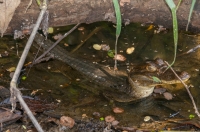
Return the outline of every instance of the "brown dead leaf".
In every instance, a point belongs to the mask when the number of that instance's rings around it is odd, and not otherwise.
[[[163,94],[165,98],[165,99],[170,100],[172,100],[173,97],[171,93],[167,92],[163,93]]]
[[[57,40],[61,38],[63,35],[59,33],[59,34],[53,36],[53,39]]]
[[[73,119],[70,117],[66,116],[62,116],[60,119],[60,124],[64,126],[68,126],[66,127],[72,128],[73,127],[75,123],[74,119]]]
[[[0,32],[2,37],[4,33],[5,32],[9,24],[9,23],[11,20],[15,11],[19,4],[20,4],[21,0],[3,0],[3,1],[0,5],[0,19],[1,17],[0,26]]]
[[[115,55],[113,59],[116,60],[121,61],[125,61],[126,59],[123,55],[119,54],[118,54],[116,55]]]
[[[124,6],[125,3],[130,3],[130,0],[120,0],[120,6]]]

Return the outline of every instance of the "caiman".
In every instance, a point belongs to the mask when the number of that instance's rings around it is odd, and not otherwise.
[[[82,60],[78,59],[62,48],[58,45],[52,49],[49,54],[53,55],[55,59],[57,59],[67,64],[85,76],[91,81],[95,84],[99,86],[104,95],[115,100],[119,102],[129,102],[137,100],[142,99],[151,95],[153,91],[155,86],[159,85],[168,84],[172,84],[181,83],[174,74],[171,70],[167,70],[163,75],[162,73],[167,67],[163,60],[158,58],[152,61],[146,61],[145,63],[135,66],[131,68],[130,72],[126,73],[118,71],[119,72],[114,72],[114,71],[97,64],[86,62]],[[43,50],[47,50],[53,43],[52,41],[48,40],[44,40],[44,37],[38,34],[37,33],[34,45],[37,47],[41,46]],[[188,80],[190,76],[187,72],[183,71],[184,72],[176,72],[184,82]]]

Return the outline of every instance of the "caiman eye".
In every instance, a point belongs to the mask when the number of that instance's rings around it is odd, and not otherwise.
[[[181,71],[181,75],[179,75],[182,80],[186,80],[190,78],[191,77],[187,72],[183,71],[182,73]]]
[[[162,59],[158,58],[156,58],[155,61],[156,64],[160,66],[165,65],[166,65]]]
[[[147,71],[151,72],[155,72],[157,70],[156,66],[152,65],[147,65],[146,68]]]

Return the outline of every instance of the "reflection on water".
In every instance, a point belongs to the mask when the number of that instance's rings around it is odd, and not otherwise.
[[[25,94],[30,95],[31,91],[37,89],[42,89],[35,94],[40,98],[46,100],[61,101],[59,107],[54,111],[60,114],[70,115],[72,117],[81,117],[82,114],[92,117],[94,112],[99,112],[102,118],[108,115],[114,115],[118,121],[122,124],[130,126],[136,125],[142,123],[145,116],[149,115],[155,118],[155,120],[160,120],[165,118],[178,111],[180,111],[180,115],[187,118],[190,114],[194,114],[194,110],[188,95],[182,84],[178,85],[171,85],[167,88],[174,96],[173,100],[168,101],[161,95],[154,95],[140,102],[131,104],[127,103],[113,103],[109,101],[97,91],[90,91],[86,90],[87,79],[65,64],[56,60],[50,60],[52,61],[42,63],[32,67],[26,80],[22,80],[19,86],[28,89],[27,91],[21,91]],[[155,28],[151,30],[147,30],[149,26],[142,26],[139,24],[131,24],[122,28],[122,32],[119,39],[118,49],[120,54],[122,54],[127,58],[126,62],[119,62],[120,65],[124,65],[128,62],[132,64],[142,62],[148,59],[154,59],[158,57],[168,61],[170,63],[173,59],[174,52],[173,35],[171,30],[155,34],[154,33]],[[75,48],[79,44],[97,27],[101,27],[101,29],[86,41],[82,47],[74,53],[79,57],[97,63],[105,65],[114,66],[114,60],[108,56],[106,51],[97,51],[92,48],[93,44],[110,44],[111,50],[114,49],[115,37],[115,29],[112,23],[100,22],[102,23],[96,23],[89,25],[83,24],[84,30],[74,32],[68,37],[61,41],[60,46],[69,51]],[[19,58],[16,53],[17,53],[16,45],[17,43],[20,56],[26,40],[20,41],[15,41],[8,37],[0,39],[0,53],[7,51],[9,52],[9,56],[0,58],[0,66],[1,84],[8,88],[10,79],[9,74],[10,74],[6,69],[17,65]],[[177,57],[174,68],[178,70],[184,70],[191,74],[191,79],[186,83],[194,85],[190,89],[193,96],[194,97],[198,107],[200,106],[199,97],[200,99],[199,80],[199,69],[200,65],[199,61],[200,57],[198,48],[197,51],[188,55],[184,55],[180,57]],[[190,36],[180,32],[179,37],[179,41],[177,54],[181,54],[198,45],[200,41],[199,36]],[[123,108],[125,112],[121,114],[114,114],[111,109],[115,106]],[[59,33],[64,34],[70,27],[61,28],[55,28],[55,33],[54,35]],[[32,49],[26,61],[26,63],[33,60],[33,56],[36,52],[35,49]],[[136,50],[130,55],[126,55],[126,49],[133,46]],[[53,40],[52,35],[48,36]],[[67,44],[68,46],[63,46]]]

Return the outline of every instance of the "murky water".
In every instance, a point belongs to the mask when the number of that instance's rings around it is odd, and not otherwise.
[[[52,61],[44,62],[32,67],[28,73],[29,69],[28,68],[23,76],[27,76],[27,80],[21,80],[19,86],[26,89],[22,92],[27,95],[30,95],[33,90],[39,89],[35,96],[44,100],[50,101],[59,102],[59,106],[54,112],[61,115],[67,115],[73,118],[81,118],[83,113],[90,117],[94,117],[93,112],[100,112],[100,117],[104,117],[108,115],[113,115],[120,123],[120,125],[129,126],[136,126],[144,122],[144,117],[148,115],[153,117],[156,120],[161,120],[180,110],[178,117],[183,116],[188,119],[190,114],[195,115],[191,101],[185,89],[182,84],[178,85],[169,85],[167,88],[169,92],[173,94],[174,98],[168,102],[162,95],[156,95],[156,98],[151,97],[137,103],[118,103],[111,102],[104,97],[95,90],[91,91],[87,91],[87,78],[84,77],[79,73],[63,63],[56,60],[50,60]],[[128,59],[124,62],[119,62],[120,65],[124,65],[128,62],[133,64],[145,61],[147,59],[154,59],[158,57],[168,61],[170,63],[173,59],[174,52],[173,35],[171,29],[154,35],[155,26],[152,30],[147,30],[149,25],[143,26],[140,24],[131,24],[122,28],[122,32],[119,39],[118,48],[118,52]],[[97,51],[92,48],[93,44],[106,44],[110,45],[111,49],[114,49],[115,37],[115,26],[111,23],[101,22],[103,23],[96,23],[89,25],[83,24],[84,30],[81,31],[77,30],[61,42],[59,45],[69,51],[73,50],[77,45],[84,41],[86,42],[75,53],[79,58],[88,60],[92,62],[111,66],[114,66],[114,60],[108,56],[106,51]],[[9,88],[9,82],[11,79],[9,76],[10,72],[5,70],[11,67],[16,67],[20,55],[26,42],[26,38],[21,41],[15,41],[10,37],[5,37],[0,39],[0,53],[2,54],[6,51],[10,54],[0,58],[0,65],[1,85]],[[194,85],[190,89],[190,90],[197,104],[197,107],[200,107],[199,72],[200,65],[199,61],[200,57],[198,48],[197,51],[190,54],[177,57],[175,65],[173,67],[178,70],[185,70],[191,75],[191,79],[186,83]],[[177,53],[179,55],[194,47],[200,43],[200,37],[197,35],[190,35],[180,32],[179,37],[179,41]],[[120,107],[124,109],[124,113],[118,114],[113,113],[112,108],[115,106]],[[58,27],[60,28],[54,28],[55,30],[54,34],[65,33],[69,28]],[[36,51],[33,47],[26,61],[26,63],[33,60]],[[126,55],[126,49],[130,47],[135,47],[135,51],[130,55]],[[99,28],[99,31],[95,33],[86,41],[85,40],[89,34],[95,30],[95,28]],[[54,35],[48,35],[51,37]],[[81,81],[77,81],[78,78]],[[67,44],[68,46],[63,46]]]

